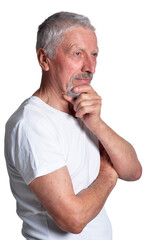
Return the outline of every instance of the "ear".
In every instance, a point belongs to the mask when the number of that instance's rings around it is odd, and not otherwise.
[[[42,69],[42,70],[47,71],[49,70],[49,63],[50,59],[49,59],[47,54],[45,50],[46,49],[40,48],[37,50],[37,55],[39,63]]]

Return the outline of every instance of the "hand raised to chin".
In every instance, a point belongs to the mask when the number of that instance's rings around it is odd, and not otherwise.
[[[81,85],[74,88],[73,91],[81,94],[76,98],[78,99],[73,99],[73,98],[65,94],[63,95],[65,99],[73,105],[73,108],[75,112],[75,116],[82,119],[82,120],[89,129],[94,132],[94,131],[98,126],[101,121],[102,121],[100,117],[101,107],[101,98],[94,90],[91,85],[85,84],[86,85]]]

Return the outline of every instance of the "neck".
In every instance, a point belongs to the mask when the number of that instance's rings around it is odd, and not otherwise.
[[[57,86],[56,81],[50,81],[50,77],[45,73],[42,74],[42,79],[40,87],[33,95],[38,97],[47,104],[54,108],[66,113],[73,115],[72,105],[71,107],[70,104],[70,103],[63,98],[63,94],[62,90],[60,90]]]

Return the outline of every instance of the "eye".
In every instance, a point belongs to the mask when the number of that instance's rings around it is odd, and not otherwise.
[[[80,56],[81,53],[79,52],[75,52],[74,55],[76,56]]]
[[[98,55],[98,53],[96,52],[94,53],[92,53],[93,58],[94,57],[97,57]]]

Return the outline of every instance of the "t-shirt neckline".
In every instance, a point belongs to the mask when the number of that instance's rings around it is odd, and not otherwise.
[[[35,101],[39,103],[45,107],[47,109],[51,111],[55,112],[64,116],[70,117],[74,117],[73,116],[65,112],[59,110],[49,105],[43,101],[43,100],[36,96],[32,95],[30,98],[30,99]]]

